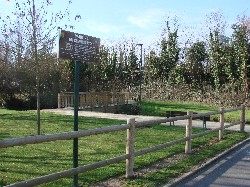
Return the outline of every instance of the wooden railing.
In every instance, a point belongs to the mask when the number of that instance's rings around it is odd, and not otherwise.
[[[245,125],[245,107],[243,104],[241,107],[233,109],[227,110],[220,108],[221,110],[205,113],[194,114],[188,110],[187,115],[175,117],[143,121],[139,122],[135,122],[135,118],[128,119],[127,124],[87,130],[76,131],[56,134],[42,135],[32,136],[20,138],[16,138],[3,140],[0,140],[0,148],[4,148],[16,146],[20,146],[30,144],[34,144],[54,141],[59,140],[66,140],[94,135],[102,134],[116,131],[127,130],[126,154],[114,158],[103,160],[93,164],[85,165],[74,168],[67,170],[28,180],[9,185],[13,187],[26,186],[33,186],[54,181],[59,179],[68,177],[91,170],[95,169],[126,160],[126,177],[129,178],[134,176],[134,167],[135,157],[168,147],[179,143],[186,142],[185,149],[185,154],[190,154],[192,150],[191,144],[191,140],[208,134],[219,130],[219,140],[223,139],[224,129],[232,126],[240,124],[240,129],[238,130],[244,131]],[[169,142],[164,143],[156,146],[136,151],[134,148],[135,140],[135,129],[141,127],[148,125],[158,124],[180,120],[184,120],[187,119],[186,130],[186,136],[180,139]],[[195,117],[195,118],[210,115],[214,115],[219,113],[220,117],[220,122],[218,127],[213,129],[208,130],[197,134],[192,134],[192,118]],[[224,125],[224,113],[231,112],[241,110],[241,113],[239,121],[234,122],[228,125]]]
[[[90,109],[92,110],[97,107],[101,107],[105,108],[105,110],[110,106],[118,106],[129,103],[128,102],[128,100],[127,93],[113,92],[79,92],[79,109]],[[72,92],[66,92],[62,93],[58,93],[58,108],[63,108],[74,107],[74,93]]]

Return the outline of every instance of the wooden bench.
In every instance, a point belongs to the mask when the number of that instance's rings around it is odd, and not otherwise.
[[[174,117],[187,115],[187,112],[179,111],[166,111],[166,117]],[[198,119],[203,121],[203,128],[206,128],[206,121],[210,121],[210,116],[204,116],[200,117],[195,117],[195,118],[193,117],[192,119]],[[169,123],[171,124],[170,125],[173,123],[174,126],[174,121]],[[193,112],[193,114],[199,114],[194,112]]]

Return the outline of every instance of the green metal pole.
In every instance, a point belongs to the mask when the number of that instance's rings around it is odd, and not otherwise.
[[[75,61],[75,70],[74,87],[74,131],[78,131],[78,112],[79,88],[79,79],[80,65],[80,61]],[[74,138],[73,141],[73,167],[76,168],[78,167],[78,138]],[[73,187],[78,187],[78,175],[74,175],[73,178]]]

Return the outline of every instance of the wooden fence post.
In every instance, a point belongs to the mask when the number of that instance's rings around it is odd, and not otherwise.
[[[74,107],[74,97],[73,94],[70,98],[70,103],[71,101],[70,107]],[[79,98],[78,97],[78,99],[79,99]]]
[[[129,125],[129,129],[127,129],[127,137],[126,154],[130,155],[128,159],[126,159],[126,178],[133,177],[134,175],[134,170],[133,172],[134,164],[134,155],[135,149],[134,151],[135,134],[135,118],[131,118],[127,120],[127,124]]]
[[[68,95],[66,95],[65,98],[65,108],[69,107],[68,106]]]
[[[191,143],[192,127],[192,117],[193,113],[192,111],[188,111],[187,114],[187,115],[191,116],[188,118],[188,122],[186,126],[186,137],[188,137],[188,140],[186,141],[185,150],[185,154],[191,154]]]
[[[61,100],[60,93],[58,93],[58,108],[61,108]]]
[[[245,105],[241,105],[242,108],[241,113],[241,117],[240,122],[241,120],[240,126],[240,130],[243,131],[245,130]]]
[[[221,107],[220,110],[220,125],[219,136],[219,140],[223,140],[222,139],[224,135],[224,107]]]

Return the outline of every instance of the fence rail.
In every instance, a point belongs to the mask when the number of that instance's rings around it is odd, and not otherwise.
[[[54,173],[36,178],[8,185],[10,187],[22,187],[33,186],[45,183],[50,182],[63,178],[68,177],[91,170],[95,169],[126,160],[126,177],[129,178],[134,176],[134,167],[135,157],[168,147],[179,143],[186,142],[185,149],[185,154],[190,154],[192,150],[191,144],[191,140],[211,133],[219,130],[219,139],[221,140],[223,136],[224,129],[232,126],[240,124],[240,130],[244,132],[245,124],[245,106],[243,105],[240,107],[235,109],[225,110],[221,107],[219,111],[216,111],[205,113],[194,114],[188,110],[187,115],[162,119],[150,120],[139,122],[135,122],[135,118],[128,119],[127,124],[111,126],[102,128],[86,130],[69,132],[55,134],[32,136],[21,138],[17,138],[2,140],[0,140],[0,148],[6,148],[16,146],[20,146],[30,144],[34,144],[55,141],[60,140],[64,140],[83,137],[93,135],[103,134],[105,133],[123,130],[127,130],[126,154],[117,157],[104,160],[98,162],[93,164],[85,165],[74,168],[56,173]],[[135,129],[144,126],[170,122],[187,119],[186,130],[186,135],[185,137],[148,148],[136,151],[135,151],[134,147],[135,141]],[[196,134],[192,134],[192,118],[210,115],[214,115],[216,114],[220,114],[220,120],[219,127],[214,129],[209,130]],[[224,123],[224,113],[241,110],[240,121],[237,121],[225,126]]]

